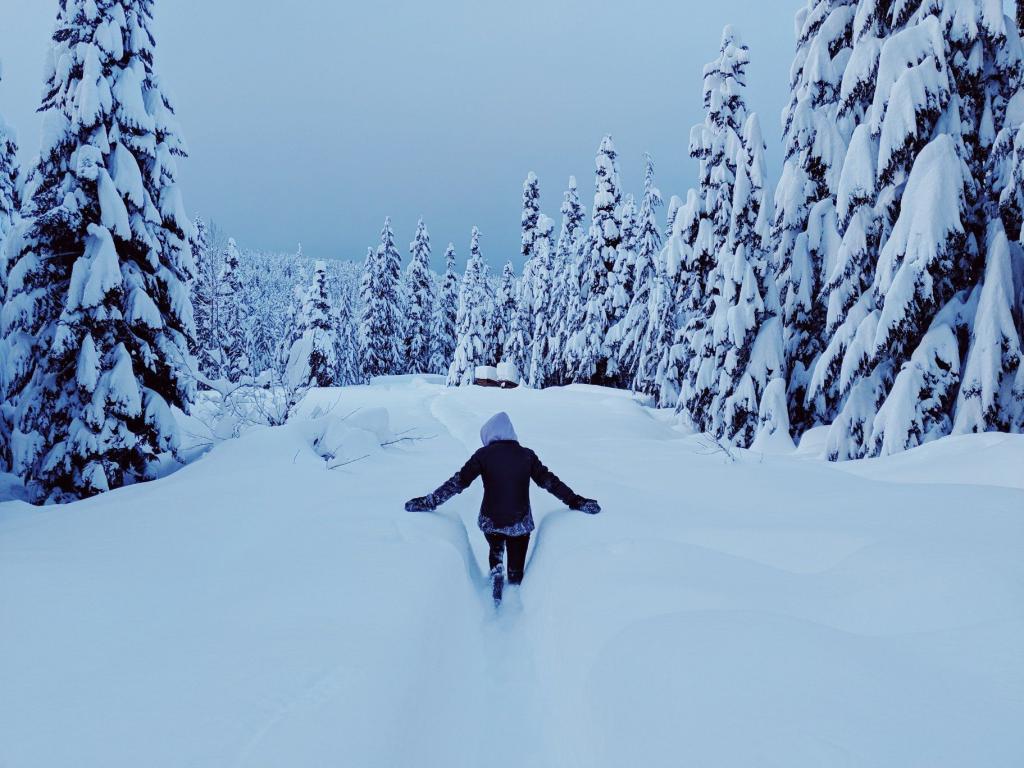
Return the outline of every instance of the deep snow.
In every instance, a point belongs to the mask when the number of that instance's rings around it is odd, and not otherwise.
[[[738,452],[734,462],[620,392],[580,386],[542,391],[450,390],[418,377],[312,394],[294,424],[250,430],[168,478],[65,507],[34,509],[20,502],[0,503],[0,767],[9,768],[508,766],[606,767],[729,766],[1014,767],[1024,761],[1024,437],[996,435],[951,438],[890,458],[836,465],[820,461],[814,433],[790,456]],[[577,492],[598,498],[606,511],[595,519],[569,510],[536,488],[533,501],[539,525],[524,584],[495,613],[484,582],[484,539],[474,528],[480,484],[433,514],[405,514],[401,503],[431,490],[454,472],[477,445],[480,423],[498,410],[508,410],[522,439]],[[328,433],[368,457],[329,471],[312,438]],[[431,437],[377,449],[340,420],[358,407],[360,432]],[[390,426],[378,424],[381,406],[390,414]]]

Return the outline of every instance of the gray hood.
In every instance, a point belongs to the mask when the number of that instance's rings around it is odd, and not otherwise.
[[[481,442],[485,447],[495,442],[502,441],[519,441],[511,421],[506,412],[500,412],[487,421],[482,427],[480,432]]]

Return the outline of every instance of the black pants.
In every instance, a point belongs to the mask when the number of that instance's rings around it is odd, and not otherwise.
[[[489,564],[492,571],[502,562],[504,555],[507,549],[507,576],[509,584],[520,584],[523,578],[526,558],[530,535],[512,537],[501,534],[485,534],[489,547]]]

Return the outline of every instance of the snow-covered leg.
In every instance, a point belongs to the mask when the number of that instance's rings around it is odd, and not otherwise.
[[[492,596],[496,606],[501,604],[504,586],[504,575],[501,563],[493,567],[490,573]]]

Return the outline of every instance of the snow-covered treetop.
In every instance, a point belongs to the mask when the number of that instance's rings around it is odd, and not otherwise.
[[[704,68],[704,100],[706,112],[705,121],[693,127],[690,138],[690,155],[700,163],[699,188],[709,218],[714,221],[715,238],[721,239],[728,227],[729,207],[732,195],[731,189],[735,168],[735,159],[742,150],[742,136],[747,117],[745,98],[745,70],[749,60],[749,50],[739,42],[733,27],[726,27],[723,33],[721,49],[717,58]],[[709,253],[718,249],[712,243],[708,243]]]
[[[84,198],[73,191],[81,185],[95,185],[99,201],[98,222],[120,240],[135,241],[140,247],[159,250],[181,279],[192,269],[191,254],[186,242],[191,228],[176,181],[176,158],[187,154],[172,105],[153,68],[155,41],[151,32],[153,0],[70,0],[61,5],[47,62],[45,91],[40,111],[44,112],[39,169],[31,175],[27,195],[30,215],[56,214],[59,209],[68,226],[81,235],[94,214],[82,209]],[[63,164],[70,173],[49,173],[45,168]]]
[[[622,202],[621,189],[617,165],[617,154],[611,136],[607,134],[602,140],[595,161],[596,165],[595,192],[591,236],[601,247],[616,247],[621,239],[620,224],[618,218],[618,209]]]
[[[521,228],[522,226],[522,242],[521,253],[525,260],[529,260],[534,254],[534,243],[538,218],[540,211],[540,199],[539,180],[532,170],[528,174],[523,186],[523,206]]]
[[[422,261],[429,264],[431,249],[429,233],[422,217],[419,217],[413,240],[409,246],[413,261]]]
[[[582,205],[578,192],[577,181],[575,176],[570,176],[568,189],[565,191],[562,205],[560,211],[564,218],[568,229],[575,231],[581,225],[585,218],[585,211]]]
[[[732,26],[728,24],[723,31],[719,57],[704,67],[704,102],[708,115],[709,123],[721,129],[728,127],[738,134],[746,118],[746,110],[744,102],[744,94],[746,86],[746,68],[749,62],[749,49],[740,40],[738,35]]]
[[[643,156],[644,160],[644,191],[643,196],[645,199],[650,198],[657,198],[659,205],[662,201],[660,190],[655,186],[655,168],[653,159],[650,153],[645,152]]]
[[[332,328],[332,318],[329,313],[331,309],[328,297],[328,280],[326,263],[322,260],[317,260],[314,264],[312,280],[307,292],[303,308],[307,327],[326,330]]]
[[[239,260],[239,252],[236,240],[232,237],[229,237],[227,243],[225,252],[226,256],[225,262],[233,267],[237,267]]]
[[[477,226],[473,226],[471,232],[470,257],[471,261],[475,259],[482,261],[482,255],[480,249],[480,232]]]
[[[562,217],[561,227],[556,248],[559,259],[567,260],[576,247],[585,218],[585,212],[578,193],[576,177],[571,175],[568,188],[565,192],[560,210]]]
[[[381,231],[380,242],[378,249],[380,253],[390,256],[392,254],[399,254],[395,242],[395,238],[390,217],[388,215],[385,219],[383,227]]]
[[[655,184],[654,165],[651,154],[645,153],[644,158],[645,162],[644,191],[637,218],[639,227],[636,240],[638,254],[645,259],[652,259],[661,246],[661,233],[658,227],[657,216],[657,209],[663,205],[663,201],[660,190]]]

